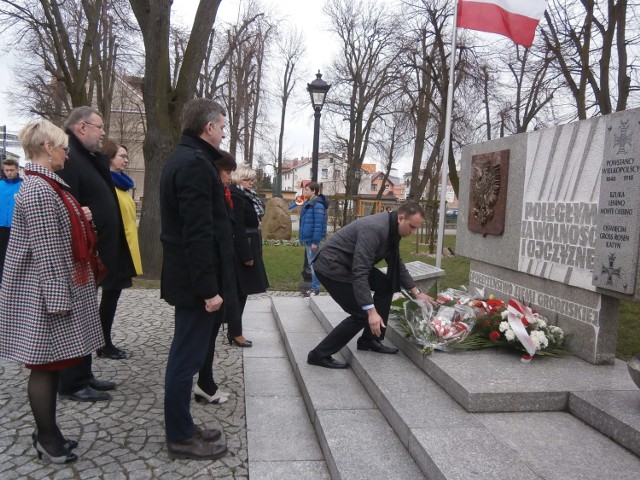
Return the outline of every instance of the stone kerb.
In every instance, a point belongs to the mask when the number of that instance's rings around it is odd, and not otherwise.
[[[626,298],[638,301],[638,213],[640,209],[640,147],[639,132],[640,108],[611,115],[469,146],[463,148],[457,242],[457,252],[471,259],[470,284],[481,287],[503,299],[514,298],[522,300],[545,315],[568,334],[567,348],[575,355],[595,364],[612,363],[615,357],[618,298]],[[476,224],[478,208],[479,175],[470,165],[485,154],[508,150],[508,176],[498,180],[502,187],[506,184],[506,207],[504,211],[504,233],[500,235],[476,233],[469,230],[470,219]],[[603,176],[605,185],[601,194]]]

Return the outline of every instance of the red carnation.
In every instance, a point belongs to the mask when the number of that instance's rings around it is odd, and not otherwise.
[[[499,332],[495,331],[494,331],[489,334],[489,339],[492,341],[496,341],[500,338],[501,334]]]

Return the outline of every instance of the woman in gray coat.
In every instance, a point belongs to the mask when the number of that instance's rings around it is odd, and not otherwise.
[[[90,224],[90,212],[79,205],[68,191],[68,187],[55,172],[63,168],[68,154],[68,138],[62,130],[45,120],[38,120],[24,127],[19,136],[26,155],[30,160],[25,169],[26,178],[17,195],[0,296],[0,357],[24,364],[31,370],[27,386],[29,400],[36,424],[32,442],[39,457],[46,456],[54,463],[71,463],[78,458],[71,450],[77,446],[77,441],[65,439],[56,422],[57,385],[60,370],[76,363],[104,343],[98,315],[97,293],[94,273],[98,268],[95,246],[95,237]]]

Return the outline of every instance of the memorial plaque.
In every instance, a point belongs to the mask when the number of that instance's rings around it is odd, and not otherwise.
[[[509,162],[509,150],[504,150],[484,154],[474,155],[471,162],[471,173],[470,177],[468,227],[470,231],[483,234],[500,235],[504,234]]]
[[[632,112],[607,117],[604,154],[601,169],[601,181],[597,222],[598,228],[595,246],[595,257],[592,283],[596,287],[632,295],[635,291],[640,235],[639,221],[640,215],[640,116],[636,110]]]

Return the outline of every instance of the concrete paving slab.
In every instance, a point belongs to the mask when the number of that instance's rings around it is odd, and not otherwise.
[[[628,480],[637,479],[640,472],[640,458],[593,429],[568,413],[559,412],[477,414],[478,419],[503,443],[507,446],[541,478],[552,480],[600,480],[605,479]]]
[[[613,439],[619,444],[640,456],[640,391],[634,391],[572,392],[569,399],[569,412],[607,436]]]
[[[286,327],[285,331],[294,333],[299,332],[307,333],[312,332],[320,334],[322,338],[326,334],[326,330],[320,325],[309,307],[309,299],[300,298],[278,297],[272,298],[272,310],[279,323]]]
[[[249,348],[244,348],[236,347],[244,351],[244,358],[286,357],[285,347],[280,334],[277,330],[263,330],[257,339],[255,335],[250,335],[250,333],[254,333],[257,331],[246,328],[242,331],[244,336],[252,340],[253,346]]]
[[[273,358],[263,358],[247,357],[244,361],[244,370],[245,392],[245,396],[300,396],[299,387],[288,358],[281,357]]]
[[[247,431],[248,445],[251,461],[320,461],[324,459],[306,409],[301,397],[273,396],[269,397],[247,396],[246,401],[247,415],[250,420]]]
[[[523,462],[493,434],[484,427],[478,428],[462,428],[416,429],[412,430],[414,437],[410,443],[409,450],[429,479],[445,480],[541,480],[528,465]]]
[[[263,480],[330,480],[331,477],[324,461],[283,461],[279,462],[251,462],[251,470],[252,478]]]
[[[318,412],[319,425],[315,426],[322,429],[321,443],[326,446],[325,455],[332,478],[340,478],[358,480],[382,479],[389,480],[421,479],[425,477],[384,418],[378,410],[327,410]]]
[[[458,351],[449,353],[437,351],[431,355],[423,355],[399,330],[396,321],[390,321],[387,335],[417,366],[431,377],[450,395],[470,412],[511,411],[554,411],[567,409],[570,391],[627,390],[638,390],[629,377],[625,363],[617,360],[614,365],[593,365],[574,356],[553,357],[537,357],[529,364],[521,363],[517,354],[497,349],[468,352]]]

